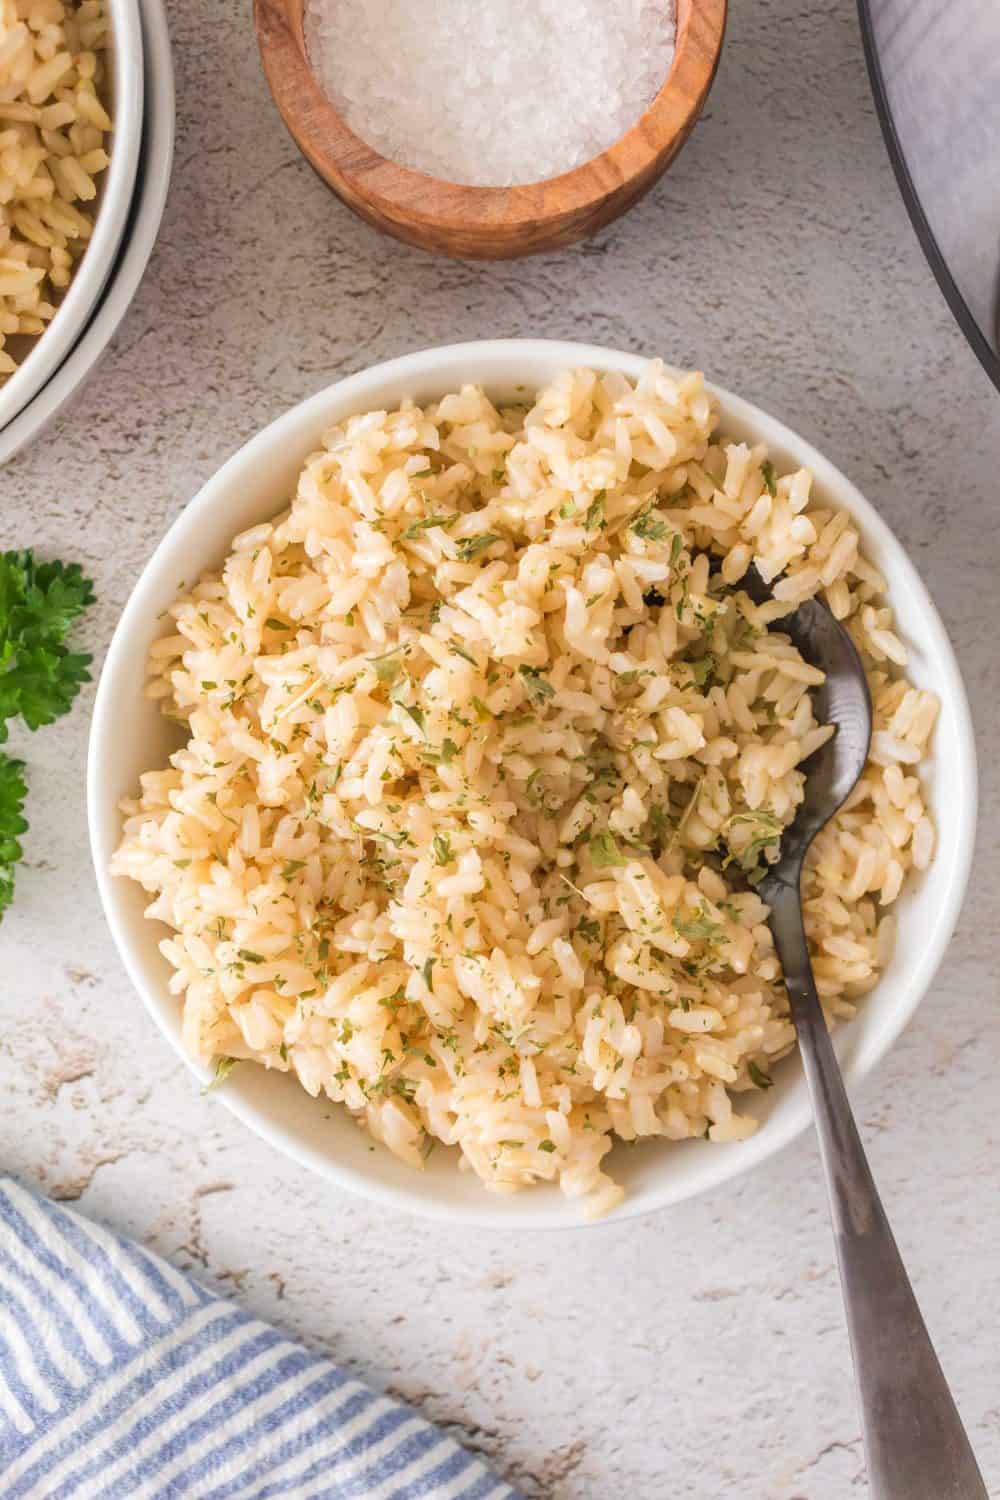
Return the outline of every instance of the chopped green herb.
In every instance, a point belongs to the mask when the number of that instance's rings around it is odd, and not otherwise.
[[[765,1090],[773,1086],[773,1080],[771,1076],[765,1072],[751,1059],[748,1063],[748,1072],[752,1081],[758,1089]]]
[[[675,916],[671,924],[678,935],[686,939],[707,941],[718,937],[722,931],[721,925],[713,921],[706,914],[704,908],[700,908],[698,915],[688,919]]]
[[[447,835],[438,834],[433,837],[433,850],[437,865],[446,866],[451,862],[452,857],[450,839]]]
[[[402,663],[399,658],[403,646],[397,646],[391,650],[379,656],[369,658],[369,663],[375,667],[376,676],[379,681],[385,685],[390,686],[395,683],[402,670]]]
[[[202,1088],[201,1093],[205,1095],[225,1082],[232,1072],[239,1060],[225,1055],[217,1060],[212,1080]]]
[[[630,529],[641,539],[651,541],[661,541],[666,537],[668,530],[667,524],[654,518],[652,512],[653,506],[649,506],[634,518],[630,524]]]
[[[416,725],[426,739],[425,716],[422,710],[418,707],[400,704],[400,706]]]
[[[425,985],[430,993],[434,994],[433,979],[433,969],[437,959],[432,957],[427,959],[422,968],[421,972]]]
[[[476,695],[471,698],[472,706],[478,718],[483,722],[490,720],[494,717],[488,707]]]
[[[464,562],[469,562],[501,539],[498,535],[491,533],[484,533],[476,536],[459,539],[456,544],[460,560]]]
[[[757,884],[767,872],[766,868],[758,868],[759,857],[764,850],[778,845],[784,829],[782,822],[774,814],[762,809],[732,815],[727,826],[727,830],[737,825],[749,825],[750,836],[744,847],[737,853],[731,849],[722,862],[725,870],[734,860],[744,872],[751,884]]]
[[[544,1139],[539,1143],[538,1150],[548,1153],[554,1153],[557,1149],[554,1142],[549,1139]]]
[[[606,524],[604,517],[604,505],[606,497],[606,491],[602,490],[596,495],[594,500],[587,510],[584,521],[587,530],[603,529]]]
[[[465,660],[474,666],[478,666],[475,659],[467,650],[452,641],[449,648],[452,652]]]
[[[555,691],[550,682],[542,676],[539,669],[523,665],[518,668],[524,682],[528,698],[534,705],[539,705],[554,697]]]
[[[589,852],[591,861],[595,868],[600,869],[618,866],[624,866],[627,862],[626,858],[622,855],[611,833],[604,832],[592,837],[589,841]]]
[[[424,532],[439,527],[445,527],[454,523],[458,518],[457,514],[450,515],[432,515],[413,523],[404,530],[401,535],[401,540],[415,540]]]
[[[251,950],[241,948],[238,952],[238,957],[245,962],[253,964],[263,964],[268,961],[264,956]]]
[[[291,625],[280,620],[274,617],[268,617],[265,621],[265,627],[279,631],[287,631],[291,629]]]
[[[711,686],[718,665],[714,656],[709,654],[696,660],[685,663],[692,676],[695,684],[699,687]]]
[[[776,478],[773,464],[769,460],[765,460],[761,466],[761,473],[766,490],[772,497],[776,497]]]

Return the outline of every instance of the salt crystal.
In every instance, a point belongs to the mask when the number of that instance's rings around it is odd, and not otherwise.
[[[675,34],[674,0],[306,0],[305,29],[309,60],[321,86],[354,132],[385,157],[438,178],[468,184],[501,186],[538,181],[571,170],[609,147],[632,127],[663,85],[673,60]]]

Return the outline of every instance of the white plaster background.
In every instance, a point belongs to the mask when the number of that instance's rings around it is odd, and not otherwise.
[[[919,251],[893,181],[870,99],[853,7],[807,0],[735,0],[724,60],[703,121],[665,181],[629,216],[581,249],[493,267],[441,262],[376,236],[327,193],[287,139],[262,82],[247,4],[229,0],[169,0],[179,87],[179,138],[172,194],[151,270],[109,356],[59,425],[0,473],[0,542],[82,559],[101,594],[86,633],[99,656],[140,567],[170,519],[230,452],[268,419],[339,374],[422,345],[494,334],[576,336],[696,364],[790,422],[857,480],[907,544],[940,606],[968,677],[984,772],[981,831],[970,895],[947,964],[915,1021],[862,1097],[862,1119],[874,1166],[933,1333],[992,1485],[1000,1494],[1000,1202],[997,1195],[998,935],[997,599],[1000,402],[953,324]],[[105,929],[89,867],[82,788],[90,691],[67,722],[14,744],[31,757],[31,830],[16,906],[0,930],[0,1165],[144,1241],[462,1434],[535,1498],[603,1500],[616,1495],[703,1500],[842,1500],[865,1491],[847,1343],[815,1149],[809,1140],[734,1187],[644,1221],[567,1237],[500,1236],[431,1227],[334,1191],[276,1155],[197,1089],[133,996]]]

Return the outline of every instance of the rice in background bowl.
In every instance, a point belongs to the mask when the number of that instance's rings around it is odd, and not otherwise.
[[[50,321],[93,234],[98,181],[110,162],[106,147],[112,126],[105,52],[109,44],[109,17],[103,0],[0,0],[0,388]]]
[[[620,1170],[617,1159],[612,1161],[612,1168],[615,1176],[622,1175],[629,1182],[635,1207],[639,1209],[650,1206],[654,1202],[682,1195],[691,1190],[695,1183],[702,1184],[709,1180],[719,1180],[775,1147],[779,1135],[789,1133],[800,1125],[803,1115],[802,1105],[804,1101],[795,1098],[796,1087],[792,1080],[781,1078],[779,1069],[779,1081],[774,1090],[768,1090],[767,1096],[761,1096],[757,1088],[751,1088],[750,1093],[754,1101],[753,1112],[766,1118],[765,1126],[753,1138],[738,1146],[712,1147],[716,1159],[724,1155],[739,1158],[725,1164],[713,1162],[710,1167],[704,1159],[707,1148],[700,1146],[687,1146],[682,1150],[659,1146],[654,1154],[653,1149],[635,1151],[626,1154],[623,1160],[624,1172]],[[459,379],[465,376],[478,377],[493,385],[498,383],[495,372],[491,377],[490,358],[507,366],[502,372],[503,382],[508,388],[517,382],[511,378],[516,374],[522,376],[524,383],[540,381],[552,372],[557,360],[561,363],[568,359],[576,361],[589,359],[595,364],[604,361],[611,361],[628,370],[630,374],[638,374],[639,362],[629,360],[625,357],[607,356],[596,350],[580,350],[574,347],[535,345],[520,346],[516,345],[487,346],[485,351],[473,347],[467,350],[443,351],[438,355],[421,357],[429,365],[435,360],[447,367],[450,359],[452,369],[462,371],[453,378]],[[348,1139],[337,1123],[337,1143],[328,1150],[321,1145],[317,1150],[314,1130],[307,1132],[314,1138],[307,1142],[303,1128],[306,1117],[300,1115],[297,1108],[292,1108],[292,1114],[298,1117],[293,1121],[288,1114],[289,1101],[287,1091],[282,1092],[280,1104],[277,1094],[271,1092],[273,1085],[279,1081],[273,1078],[245,1078],[240,1076],[248,1071],[244,1069],[235,1073],[223,1092],[227,1099],[238,1111],[253,1118],[260,1125],[260,1109],[267,1099],[266,1109],[271,1115],[270,1125],[265,1127],[270,1131],[275,1121],[281,1117],[289,1124],[279,1124],[285,1144],[296,1150],[296,1154],[305,1154],[329,1164],[327,1169],[333,1171],[334,1175],[344,1175],[342,1171],[338,1174],[331,1162],[336,1158],[343,1168],[344,1160],[351,1157],[353,1148],[348,1145]],[[364,1185],[358,1181],[359,1174],[354,1168],[359,1165],[369,1179],[374,1173],[379,1180],[378,1189],[384,1194],[388,1193],[397,1198],[405,1194],[411,1206],[429,1206],[427,1200],[421,1205],[420,1195],[426,1192],[434,1205],[441,1206],[444,1200],[454,1201],[461,1200],[462,1217],[474,1216],[500,1222],[511,1217],[505,1210],[507,1205],[495,1211],[490,1208],[473,1209],[468,1200],[467,1185],[456,1178],[445,1187],[442,1171],[436,1158],[432,1158],[429,1169],[422,1179],[415,1178],[411,1184],[406,1183],[393,1173],[385,1158],[371,1158],[366,1162],[359,1162],[355,1153],[347,1172],[356,1185]],[[582,1166],[582,1158],[574,1156],[576,1141],[558,1141],[559,1127],[556,1111],[544,1111],[544,1127],[550,1132],[539,1137],[533,1154],[529,1159],[531,1165],[529,1169],[534,1176],[536,1160],[542,1159],[543,1168],[568,1170],[572,1173],[578,1165],[581,1171],[567,1185],[586,1191],[597,1191],[598,1196],[594,1207],[607,1206],[607,1196],[602,1203],[599,1193],[608,1191],[601,1181],[587,1180],[586,1172],[590,1169]],[[721,902],[730,900],[727,894],[711,888],[711,879],[704,875],[698,877],[703,883],[695,886],[696,894],[689,900],[680,917],[681,924],[688,927],[688,935],[685,940],[683,930],[680,935],[682,940],[692,942],[695,949],[695,956],[699,963],[705,955],[697,950],[700,942],[703,948],[707,945],[703,940],[713,938],[713,934],[699,929],[699,924],[714,926]],[[388,405],[408,388],[419,398],[427,398],[420,388],[422,378],[425,388],[436,372],[436,395],[448,381],[450,371],[446,369],[420,371],[421,356],[413,360],[403,362],[385,373],[382,390],[383,404]],[[864,1035],[866,1031],[870,1042],[869,1051],[884,1050],[887,1028],[882,1022],[886,1020],[886,1016],[879,1017],[879,1000],[891,983],[893,977],[891,964],[890,972],[883,984],[866,1004],[865,1012],[857,1026],[859,1044],[856,1050],[858,1060],[864,1061]],[[272,465],[271,472],[267,476],[259,475],[263,483],[271,487],[270,497],[271,501],[270,509],[274,510],[274,502],[279,499],[281,491],[275,492],[275,485],[288,486],[297,458],[289,451],[283,461],[276,446],[281,436],[280,432],[274,432],[275,443],[269,442],[266,446],[258,439],[256,457]],[[608,867],[601,874],[601,879],[593,880],[594,873],[587,864],[582,872],[588,878],[583,886],[572,875],[582,873],[571,869],[570,877],[572,883],[590,894],[590,884],[595,884],[599,887],[633,881],[637,872],[632,868],[633,864],[638,866],[638,873],[642,871],[642,855],[622,867],[616,863],[610,867],[610,879]],[[369,376],[347,383],[343,395],[343,405],[333,415],[340,415],[346,407],[356,410],[361,406],[374,404],[372,390],[378,388],[378,377],[381,372],[372,372]],[[968,854],[959,847],[950,849],[944,848],[941,857],[949,867],[945,873],[951,894],[945,905],[945,919],[950,920],[949,912],[954,910],[956,867],[961,877],[961,861]],[[515,1217],[521,1222],[551,1222],[560,1218],[559,1212],[553,1204],[547,1200]],[[736,1079],[714,1079],[713,1083],[735,1082],[740,1090],[748,1081],[752,1083],[752,1076],[747,1074],[746,1065],[756,1054],[752,1048],[737,1047],[735,1060],[744,1073]],[[936,942],[939,950],[943,940],[938,922],[938,931],[930,933],[931,943],[924,945],[915,970],[912,956],[907,959],[905,966],[919,977],[920,964],[926,957],[929,950],[933,961],[933,949]],[[906,585],[910,585],[912,594],[912,576],[907,576],[909,570],[895,548],[890,544],[892,569],[897,575],[904,586],[903,595],[907,593]],[[229,531],[233,529],[233,524],[256,519],[262,514],[267,514],[261,494],[256,501],[256,514],[249,514],[249,507],[244,507],[246,515],[238,517],[230,517]],[[768,1037],[764,1050],[766,1055],[774,1055],[782,1050],[789,1040],[787,1035],[782,1038],[779,1031]],[[726,1132],[728,1117],[713,1120],[704,1108],[705,1100],[701,1098],[699,1106],[702,1119],[723,1136]],[[640,559],[656,549],[654,543],[662,539],[655,536],[644,538],[640,536],[636,539],[641,545],[635,547],[635,553]],[[725,425],[730,432],[734,430],[733,416],[739,422],[741,403],[730,403],[730,398],[723,398],[727,408]],[[516,1172],[520,1157],[511,1145],[501,1147],[505,1157],[504,1171]],[[217,548],[225,539],[225,530],[221,525],[222,517],[216,513],[213,518],[216,534],[213,541],[206,540],[206,554],[209,547]],[[765,419],[758,419],[771,429],[765,434],[746,432],[746,436],[762,435],[776,439],[778,446],[788,435]],[[303,415],[306,409],[302,409],[277,426],[288,428],[296,418],[303,426],[297,454],[302,455],[302,441],[306,436]],[[531,1068],[522,1069],[523,1058],[518,1064],[518,1085],[521,1090],[532,1088]],[[318,432],[320,413],[318,403],[312,403],[311,426],[307,444],[313,443]],[[102,833],[96,829],[95,854],[103,838],[105,851],[109,852],[108,843],[117,833],[109,824]],[[485,547],[479,560],[472,558],[468,564],[460,562],[455,566],[472,568],[490,566],[488,556],[490,548]],[[134,936],[133,917],[130,916],[128,933],[125,944],[127,957],[136,960],[136,950],[132,945]],[[925,600],[917,599],[918,608],[915,614],[911,613],[913,623],[923,628],[928,618],[923,612],[926,608]],[[745,928],[734,919],[734,929],[730,936],[730,941],[745,941],[735,929],[740,929],[745,932],[760,925],[751,921]],[[835,954],[829,955],[844,963],[851,961],[861,962],[860,956],[845,950],[839,955]],[[898,1017],[904,997],[897,994],[889,1009],[889,1018]],[[620,850],[631,835],[620,828],[614,835],[616,850]],[[954,686],[954,680],[949,681],[947,671],[948,662],[942,657],[945,669],[940,674],[942,686],[947,691]],[[884,629],[888,623],[883,619],[872,618],[868,623],[869,627],[878,630]],[[116,641],[108,671],[117,672],[121,665],[114,660],[120,641]],[[356,1050],[358,1037],[352,1034],[347,1041],[336,1045]],[[518,1107],[538,1110],[539,1106],[530,1104],[522,1091]],[[556,703],[560,712],[580,712],[580,705],[571,703],[568,709]],[[868,960],[870,968],[879,961],[877,951],[868,950]],[[866,981],[865,976],[856,974],[850,983],[864,988]],[[136,764],[133,756],[133,772],[153,762],[148,759],[142,758]],[[904,627],[906,623],[907,603],[913,603],[912,598],[902,597]],[[600,829],[598,833],[589,835],[585,844],[589,851],[593,837],[600,838],[605,829]],[[647,1114],[646,1120],[631,1118],[631,1124],[638,1130],[640,1125],[649,1123]],[[404,1098],[401,1102],[401,1112],[405,1118],[411,1102]],[[720,1100],[715,1105],[715,1112],[722,1117],[726,1105]],[[660,517],[654,516],[646,529],[654,530],[660,523]],[[932,883],[941,862],[934,865],[926,883]],[[779,452],[776,457],[782,467],[790,456]],[[561,697],[564,684],[556,683],[555,698]],[[887,636],[880,646],[880,651],[887,646],[896,649]],[[175,570],[181,554],[177,553],[170,563],[170,568]],[[445,527],[427,527],[429,533],[438,531],[446,535]],[[695,1115],[687,1115],[682,1111],[685,1124],[695,1121]],[[681,1128],[682,1121],[678,1118],[674,1124],[678,1134],[684,1133]],[[95,760],[92,759],[91,788],[94,793],[94,772]],[[940,638],[936,644],[947,656],[947,648]],[[775,1015],[764,1019],[779,1025],[780,1017]],[[867,1013],[874,1009],[876,1013],[866,1027]],[[849,489],[839,477],[835,476],[841,490]],[[631,1045],[631,1037],[623,1038],[626,1052]],[[936,621],[930,618],[932,636],[935,629],[939,632]],[[447,983],[443,988],[442,1004],[447,1002]],[[189,575],[192,571],[186,561],[181,570]],[[817,456],[804,454],[805,458],[816,457],[820,468],[826,467]],[[95,731],[95,749],[99,748],[100,733]],[[744,1114],[742,1093],[739,1098],[739,1113]],[[727,923],[730,914],[723,912],[721,919],[723,924]],[[725,1089],[720,1087],[715,1095],[725,1097]],[[637,669],[633,666],[624,666],[625,674]],[[746,903],[755,900],[751,893],[746,893]],[[600,1047],[610,1045],[603,1036],[600,1040]],[[697,1008],[693,1006],[687,1013],[681,1007],[681,1014],[691,1014]],[[699,1015],[694,1018],[698,1024],[705,1020],[704,1016]],[[554,944],[560,939],[554,935],[550,935],[550,942]],[[260,1086],[264,1082],[269,1090],[266,1096]],[[523,776],[526,782],[531,773],[526,768]],[[442,1059],[435,1057],[435,1066],[440,1068]],[[541,1129],[541,1118],[536,1118],[534,1125]],[[534,1071],[538,1082],[539,1067],[536,1062]],[[464,663],[461,670],[472,670],[468,663]],[[279,1058],[281,1045],[288,1049],[288,1043],[278,1043]],[[342,1024],[345,1016],[337,1016],[337,1024]],[[905,997],[905,1004],[912,1003],[911,995]],[[632,1023],[626,1016],[623,1023],[626,1027]],[[126,790],[118,776],[119,790]],[[546,712],[550,711],[550,700],[546,699]],[[421,1065],[430,1072],[430,1064],[425,1062]],[[515,1137],[503,1136],[501,1140],[510,1141]],[[377,1005],[377,999],[369,995],[368,999]],[[171,572],[172,581],[176,583],[176,572]],[[100,718],[102,704],[99,698],[98,713]],[[802,449],[805,445],[797,445],[792,439],[792,445]],[[462,745],[457,748],[464,754],[466,748]],[[293,878],[299,871],[293,870],[289,873]],[[766,954],[761,954],[761,961],[766,963]],[[592,490],[595,494],[599,492],[595,483]],[[542,1142],[549,1142],[549,1147],[542,1148]],[[507,1164],[508,1157],[514,1157],[513,1163]],[[544,1074],[545,1065],[543,1060],[540,1071]],[[760,1037],[754,1037],[755,1045],[760,1042]],[[323,1130],[330,1130],[330,1126],[324,1123]],[[239,466],[242,455],[235,462],[235,466]],[[876,520],[874,528],[876,532],[880,529]],[[890,576],[890,588],[893,592],[893,580]],[[630,696],[634,697],[635,689],[633,684]],[[418,548],[423,547],[423,540],[416,544]],[[437,746],[441,735],[432,742]],[[215,551],[213,560],[217,560],[219,552]],[[102,683],[101,698],[106,693]],[[133,916],[137,908],[133,902],[132,909]],[[626,1064],[621,1064],[618,1071],[623,1071]],[[960,818],[959,822],[967,831],[967,827]],[[800,682],[799,689],[803,689],[807,685]],[[104,881],[106,896],[108,891],[108,884]],[[523,683],[525,674],[518,673]],[[498,554],[504,550],[497,544]],[[700,814],[691,814],[691,821]],[[594,563],[594,558],[590,558],[588,566]],[[762,1154],[761,1144],[767,1142]],[[836,544],[838,538],[834,537],[831,544]],[[904,926],[906,920],[905,905],[904,901]],[[249,468],[244,468],[244,476],[249,472]],[[284,472],[279,480],[279,468]],[[971,791],[971,784],[965,788],[967,792]],[[389,994],[377,998],[389,999]],[[161,1003],[160,1009],[161,1015],[165,1014]],[[546,362],[549,368],[540,369]],[[160,584],[165,581],[161,572]],[[514,665],[526,665],[517,662],[515,657]],[[704,888],[706,879],[710,889]],[[674,936],[675,943],[678,935],[675,929]],[[224,471],[220,481],[227,477]],[[416,524],[416,520],[410,520],[410,525]],[[482,1142],[473,1142],[474,1148]],[[393,389],[393,376],[397,389]],[[960,865],[955,864],[956,854]],[[522,362],[519,368],[517,362],[519,358]],[[685,900],[690,893],[685,890]],[[734,1059],[730,1057],[728,1061],[731,1065]],[[736,462],[740,461],[740,456],[736,455]],[[288,488],[284,488],[284,494],[288,494]],[[418,531],[417,537],[425,535]],[[960,702],[961,694],[959,686],[958,691]],[[116,893],[115,906],[119,899]],[[713,1040],[709,1031],[708,1040]],[[152,601],[147,599],[145,607]],[[568,959],[570,968],[573,960]],[[463,661],[459,655],[456,661]],[[632,549],[632,541],[627,545]],[[503,646],[499,640],[495,644]],[[445,1171],[453,1170],[446,1166]],[[250,949],[251,954],[258,951]],[[165,596],[160,602],[166,602]],[[289,450],[294,446],[289,443]],[[567,525],[570,518],[565,518]],[[737,437],[742,434],[734,432]],[[502,561],[498,555],[497,562]],[[294,861],[295,855],[289,857]],[[590,1133],[599,1135],[598,1131]],[[740,902],[745,900],[741,895]],[[917,818],[912,826],[916,826]]]

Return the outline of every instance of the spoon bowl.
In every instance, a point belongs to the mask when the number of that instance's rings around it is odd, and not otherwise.
[[[792,825],[783,832],[778,862],[770,866],[759,888],[762,899],[771,904],[777,886],[790,886],[797,890],[803,861],[813,840],[846,801],[861,776],[870,753],[874,711],[862,661],[850,635],[821,598],[807,599],[790,615],[779,620],[778,627],[789,638],[806,661],[825,673],[825,679],[812,696],[818,723],[835,725],[836,733],[802,765],[806,776],[804,797]],[[743,585],[757,604],[769,597],[767,587],[753,568]]]

